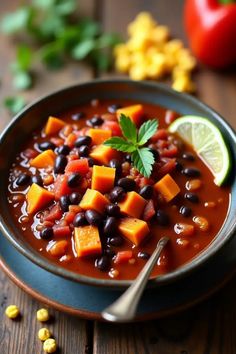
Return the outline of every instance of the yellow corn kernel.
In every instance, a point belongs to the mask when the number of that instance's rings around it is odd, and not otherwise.
[[[115,66],[117,70],[118,71],[122,73],[124,73],[128,72],[128,71],[130,67],[130,56],[126,55],[122,55],[117,57],[115,62]]]
[[[153,41],[153,42],[158,43],[165,43],[168,39],[170,33],[169,32],[169,28],[166,26],[161,26],[159,25],[151,30],[150,36]]]
[[[132,52],[139,51],[146,51],[150,44],[150,41],[149,36],[146,35],[145,32],[141,32],[141,31],[134,35],[136,36],[127,41],[127,45],[128,49]]]
[[[38,337],[41,341],[45,341],[51,337],[51,332],[46,328],[41,328],[38,332]]]
[[[152,79],[159,79],[164,75],[165,71],[165,67],[161,65],[158,65],[152,64],[150,65],[149,65],[146,71],[147,75],[147,77],[151,78]]]
[[[142,11],[144,12],[141,12],[136,16],[135,21],[137,23],[141,26],[146,27],[153,27],[157,25],[157,22],[153,19],[152,15],[148,12]]]
[[[175,55],[182,47],[183,49],[183,43],[182,41],[177,39],[174,39],[169,41],[165,44],[164,49],[165,53],[172,55]]]
[[[19,306],[14,305],[10,305],[6,308],[5,312],[6,316],[11,319],[15,319],[16,318],[20,315],[20,311],[18,307]]]
[[[196,89],[195,84],[191,81],[189,77],[185,75],[186,76],[177,77],[179,78],[175,79],[172,85],[172,88],[177,91],[182,92],[194,92]]]
[[[138,65],[134,65],[130,68],[129,73],[129,75],[132,80],[137,80],[135,81],[144,80],[146,77],[146,70],[145,66]]]
[[[37,313],[37,320],[41,322],[45,322],[49,320],[49,313],[47,309],[43,308],[42,308],[38,310]]]
[[[116,45],[113,51],[113,54],[116,56],[120,56],[121,54],[121,56],[125,54],[125,55],[129,55],[129,51],[127,45],[123,43],[120,43]]]
[[[189,76],[189,71],[184,69],[184,68],[178,65],[177,65],[173,68],[172,72],[172,76],[173,80],[175,80],[179,78],[179,77],[188,76]]]
[[[43,350],[47,353],[54,353],[57,349],[57,345],[55,339],[50,338],[46,340],[43,345]]]
[[[130,58],[131,64],[131,65],[135,64],[133,65],[145,65],[147,61],[145,53],[141,51],[136,51],[132,53]]]

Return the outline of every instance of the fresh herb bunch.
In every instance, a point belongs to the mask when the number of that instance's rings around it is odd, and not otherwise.
[[[128,117],[123,114],[122,113],[119,122],[123,134],[123,138],[121,137],[115,136],[105,141],[103,144],[119,151],[130,153],[133,165],[142,175],[146,177],[150,177],[153,167],[154,162],[155,162],[153,154],[148,147],[144,146],[148,141],[155,133],[158,127],[158,121],[155,119],[144,122],[138,130],[132,120]]]
[[[33,0],[28,4],[23,5],[14,12],[5,15],[1,22],[1,29],[5,34],[14,35],[16,40],[20,43],[24,42],[17,47],[16,60],[12,65],[13,81],[15,88],[20,90],[32,87],[32,68],[34,63],[38,61],[42,62],[48,67],[54,69],[60,68],[68,58],[71,58],[80,61],[85,59],[95,67],[98,71],[104,71],[108,69],[112,62],[112,49],[120,40],[119,35],[112,33],[103,33],[98,23],[90,19],[79,19],[76,14],[77,4],[77,0]]]

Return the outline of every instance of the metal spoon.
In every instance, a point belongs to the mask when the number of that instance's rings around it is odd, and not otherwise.
[[[136,313],[137,306],[150,275],[150,274],[160,255],[163,249],[166,245],[169,240],[169,237],[162,237],[158,242],[155,250],[150,258],[142,270],[134,281],[128,289],[112,304],[103,310],[101,314],[103,318],[109,321],[116,322],[127,322],[133,319]]]

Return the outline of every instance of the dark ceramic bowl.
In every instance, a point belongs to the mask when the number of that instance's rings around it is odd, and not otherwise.
[[[54,264],[34,250],[29,244],[24,241],[23,235],[13,222],[8,208],[7,195],[7,186],[9,169],[19,147],[30,135],[33,131],[43,125],[49,115],[55,115],[74,106],[87,102],[94,98],[103,99],[131,99],[163,106],[176,111],[183,115],[189,114],[206,117],[219,127],[231,152],[233,170],[235,170],[236,162],[236,136],[233,130],[224,120],[224,119],[213,110],[193,97],[183,94],[178,93],[167,87],[165,85],[147,82],[134,82],[127,80],[114,80],[110,81],[98,80],[63,89],[40,99],[27,107],[15,117],[1,135],[0,140],[0,183],[1,187],[0,200],[0,225],[4,235],[22,254],[38,265],[57,275],[76,281],[94,285],[114,287],[126,287],[131,283],[130,281],[108,280],[103,280],[85,276],[65,269]],[[222,247],[233,237],[236,229],[236,220],[235,216],[236,204],[236,176],[231,173],[231,202],[226,220],[220,231],[211,244],[193,260],[176,270],[167,274],[150,281],[150,284],[159,285],[175,281],[195,270],[206,262],[217,253],[221,251]]]

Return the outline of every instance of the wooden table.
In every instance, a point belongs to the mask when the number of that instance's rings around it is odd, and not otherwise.
[[[236,353],[236,337],[235,333],[236,311],[235,301],[236,295],[235,277],[220,291],[210,299],[186,311],[171,317],[146,323],[119,325],[89,321],[77,318],[52,310],[54,319],[49,325],[58,341],[60,353],[71,354],[75,353],[100,354],[152,354],[156,353],[165,354],[231,354]],[[43,306],[18,288],[0,270],[0,354],[19,354],[42,353],[42,346],[37,337],[37,332],[39,325],[35,319],[36,310]],[[80,14],[91,16],[101,22],[104,29],[121,32],[125,36],[125,28],[138,12],[145,10],[150,11],[159,22],[170,26],[173,36],[181,38],[186,42],[182,22],[182,15],[183,1],[179,0],[134,0],[119,1],[115,0],[79,0]],[[195,76],[199,91],[197,96],[218,111],[236,128],[235,114],[236,82],[236,71],[218,73],[201,66]],[[88,80],[95,76],[93,70],[84,64],[70,63],[63,71],[55,72],[48,72],[38,67],[38,78],[35,88],[24,94],[29,101],[49,92],[67,85]],[[8,95],[14,94],[10,81],[10,72],[8,64],[14,57],[14,44],[3,36],[0,40],[0,74],[1,80],[0,99]],[[21,320],[14,323],[4,316],[4,309],[9,304],[18,304],[23,314]],[[0,13],[2,14],[15,8],[20,1],[2,1],[0,3]],[[1,105],[0,110],[0,130],[8,123],[10,118]]]

